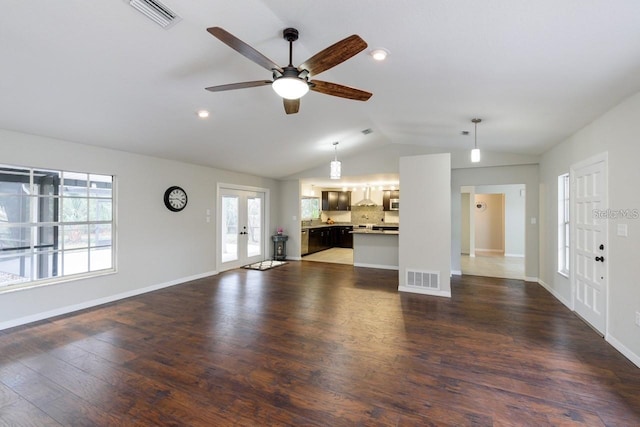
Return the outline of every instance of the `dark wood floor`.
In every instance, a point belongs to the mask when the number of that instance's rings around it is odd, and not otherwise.
[[[20,426],[75,425],[173,425],[177,426],[276,425],[314,426],[543,425],[640,426],[640,371],[536,283],[469,276],[453,277],[453,299],[397,293],[397,272],[311,262],[292,262],[268,271],[236,270],[67,316],[0,332],[0,425]]]

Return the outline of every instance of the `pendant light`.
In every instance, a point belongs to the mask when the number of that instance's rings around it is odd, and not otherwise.
[[[472,149],[471,154],[471,162],[474,163],[480,162],[480,151],[477,146],[477,124],[483,121],[479,118],[475,118],[471,120],[474,125],[474,149]]]
[[[333,144],[335,152],[335,157],[333,161],[331,161],[330,166],[330,179],[340,179],[341,177],[341,162],[338,160],[337,155],[337,146],[340,142],[334,142]]]

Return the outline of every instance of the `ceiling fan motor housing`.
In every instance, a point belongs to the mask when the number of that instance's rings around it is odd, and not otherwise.
[[[295,41],[299,38],[299,33],[297,29],[293,28],[287,28],[283,30],[283,37],[286,41],[291,42]]]

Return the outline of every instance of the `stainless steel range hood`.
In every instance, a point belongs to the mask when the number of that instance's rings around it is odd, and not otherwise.
[[[356,206],[376,206],[376,203],[372,200],[371,199],[371,189],[370,187],[366,187],[364,193],[364,198],[356,203]]]

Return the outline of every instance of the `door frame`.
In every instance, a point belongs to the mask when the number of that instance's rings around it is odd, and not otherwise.
[[[226,271],[222,269],[221,251],[222,251],[220,235],[222,216],[220,198],[222,189],[246,191],[261,193],[264,195],[264,223],[262,240],[263,244],[262,250],[266,259],[269,255],[268,248],[268,244],[270,241],[270,189],[266,188],[233,184],[217,182],[216,185],[215,205],[216,203],[216,226],[215,237],[216,249],[215,253],[216,259],[216,268],[217,272]]]
[[[609,304],[610,299],[609,294],[610,289],[609,282],[609,258],[608,254],[609,242],[609,221],[604,219],[602,225],[605,235],[604,243],[605,248],[604,252],[605,262],[603,266],[605,278],[604,300],[604,309],[606,312],[604,316],[604,327],[602,331],[598,330],[585,319],[576,310],[576,297],[577,291],[576,270],[576,249],[575,244],[576,234],[576,225],[575,220],[571,220],[570,227],[570,238],[571,250],[569,275],[571,290],[571,310],[586,323],[596,331],[606,337],[608,334],[609,319],[611,310]],[[570,218],[574,218],[576,210],[575,178],[576,176],[576,170],[593,165],[600,162],[604,163],[603,174],[604,178],[603,189],[603,206],[599,209],[604,210],[609,209],[609,188],[608,165],[608,152],[604,152],[592,156],[588,158],[570,165],[569,171],[570,185]]]

